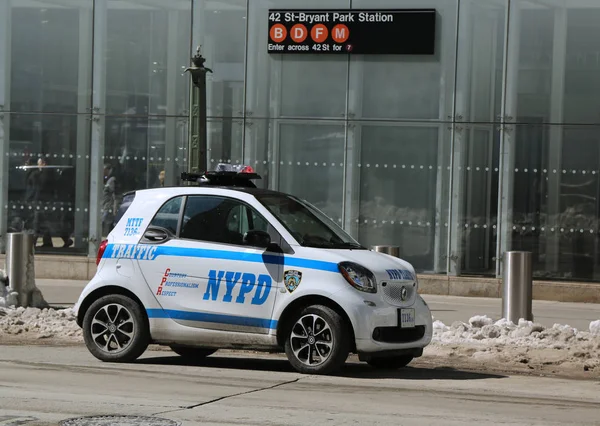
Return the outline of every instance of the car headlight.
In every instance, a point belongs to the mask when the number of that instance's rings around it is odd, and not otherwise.
[[[338,264],[338,266],[341,273],[349,284],[360,291],[371,293],[377,293],[377,285],[375,277],[371,271],[353,262],[342,262]]]

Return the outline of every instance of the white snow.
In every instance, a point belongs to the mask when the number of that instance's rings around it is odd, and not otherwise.
[[[81,330],[76,323],[75,311],[71,308],[55,310],[51,308],[38,309],[40,308],[20,308],[0,308],[0,338],[4,333],[12,335],[28,334],[39,339],[52,337],[82,340],[82,335]]]
[[[503,318],[495,322],[487,316],[473,316],[467,324],[458,321],[449,326],[439,321],[434,322],[434,332],[433,341],[437,343],[446,344],[477,343],[489,346],[502,345],[520,347],[543,348],[555,348],[578,345],[589,346],[595,346],[600,345],[600,320],[592,322],[589,327],[590,331],[581,331],[568,325],[556,324],[552,327],[548,328],[540,324],[521,319],[517,325]]]

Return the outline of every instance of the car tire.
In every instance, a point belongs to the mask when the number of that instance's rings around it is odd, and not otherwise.
[[[150,342],[150,335],[148,322],[140,306],[137,302],[126,296],[118,294],[102,296],[92,304],[85,313],[82,326],[85,344],[93,356],[104,362],[119,362],[124,363],[133,361],[144,353]]]
[[[185,346],[174,345],[170,346],[171,350],[182,357],[186,359],[193,360],[200,360],[209,356],[215,353],[218,349],[205,348],[193,347]]]
[[[341,315],[327,306],[319,305],[313,305],[303,309],[292,317],[286,328],[285,351],[287,357],[293,368],[297,371],[304,374],[330,374],[335,372],[343,366],[349,354],[350,346],[350,337],[349,326]],[[315,355],[317,350],[319,351],[317,360]],[[319,330],[315,334],[314,329]]]
[[[404,356],[390,357],[381,357],[373,358],[367,361],[368,364],[373,367],[379,369],[397,369],[405,367],[415,358],[411,355],[402,355]]]

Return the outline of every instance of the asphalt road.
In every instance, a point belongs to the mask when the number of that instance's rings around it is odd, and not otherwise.
[[[487,315],[495,319],[501,319],[502,300],[498,298],[474,298],[431,295],[423,295],[424,299],[430,304],[434,318],[438,319],[448,325],[455,321],[467,322],[473,315]],[[534,300],[533,305],[534,320],[541,323],[547,327],[552,327],[555,323],[566,324],[581,330],[588,330],[590,322],[600,319],[600,304],[566,303]],[[71,306],[76,302],[87,281],[73,281],[38,279],[36,283],[49,303],[59,306]]]
[[[0,425],[57,425],[62,420],[91,415],[135,415],[174,420],[183,425],[400,425],[554,425],[598,425],[600,414],[600,382],[517,376],[484,375],[445,369],[408,368],[391,372],[376,371],[365,365],[349,363],[341,375],[328,377],[299,375],[282,358],[265,355],[249,358],[247,354],[216,353],[202,364],[187,365],[172,352],[147,352],[138,362],[130,364],[103,364],[91,357],[84,347],[0,346]]]

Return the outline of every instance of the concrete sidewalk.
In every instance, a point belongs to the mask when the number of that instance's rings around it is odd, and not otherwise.
[[[494,319],[501,319],[502,300],[498,298],[466,297],[431,295],[426,294],[422,296],[430,306],[435,320],[439,320],[448,325],[455,321],[468,322],[469,318],[476,315],[487,315]],[[580,330],[588,330],[590,322],[600,319],[600,304],[591,304],[558,302],[534,300],[533,305],[534,320],[549,328],[556,323],[569,325]],[[45,298],[51,305],[64,307],[73,305],[77,300],[82,290],[89,281],[77,281],[45,279],[37,279],[36,283],[42,292]]]

